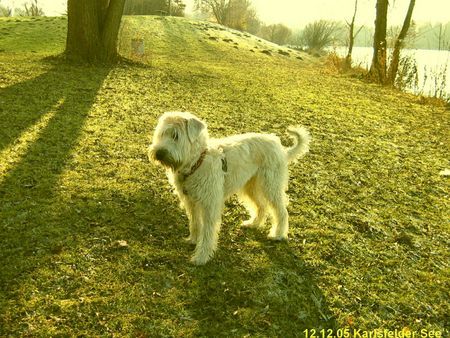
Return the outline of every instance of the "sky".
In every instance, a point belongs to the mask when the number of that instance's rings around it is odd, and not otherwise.
[[[252,0],[261,20],[267,23],[276,23],[280,22],[292,27],[299,26],[303,26],[308,23],[321,19],[343,21],[350,21],[353,15],[355,0],[256,0]],[[450,21],[450,0],[416,0],[413,16],[413,20],[417,22],[446,22]],[[357,24],[373,25],[375,17],[375,0],[358,0],[358,12],[356,18]],[[388,25],[402,25],[410,0],[391,0],[390,3]]]
[[[267,24],[278,23],[283,23],[292,28],[302,27],[308,23],[321,19],[342,21],[351,20],[354,8],[354,0],[251,0],[257,12],[260,19]],[[417,23],[434,22],[450,22],[450,0],[417,0],[413,14],[413,18]],[[375,0],[359,0],[358,10],[356,23],[360,25],[373,25],[375,14]],[[401,25],[405,16],[409,0],[390,0],[391,5],[389,11],[389,25]],[[66,11],[66,6],[67,0],[38,0],[38,4],[43,8],[45,14],[50,16],[60,15]],[[17,0],[0,0],[0,4],[10,6],[21,7],[23,3],[31,1]],[[194,0],[185,0],[188,12],[192,9]]]

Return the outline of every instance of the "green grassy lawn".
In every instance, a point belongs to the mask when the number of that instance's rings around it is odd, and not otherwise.
[[[64,64],[44,57],[62,52],[67,21],[62,18],[0,19],[0,336],[46,336],[215,337],[304,337],[306,329],[410,330],[420,336],[420,330],[439,331],[445,337],[450,326],[449,179],[438,173],[449,166],[449,109],[422,104],[419,98],[338,75],[310,57],[215,25],[175,18],[125,17],[121,31],[120,52],[130,58],[130,38],[143,38],[146,49],[140,64],[125,62],[113,68]],[[169,186],[162,169],[148,162],[146,151],[158,115],[167,110],[191,110],[209,123],[210,135],[221,136],[249,131],[277,133],[287,145],[286,126],[300,124],[308,126],[313,138],[310,154],[290,168],[290,242],[278,244],[266,240],[267,230],[244,230],[239,224],[248,216],[234,199],[226,204],[219,248],[213,260],[201,268],[188,264],[193,248],[181,239],[188,234],[187,220]]]

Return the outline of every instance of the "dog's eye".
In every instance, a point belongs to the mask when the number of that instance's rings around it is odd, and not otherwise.
[[[173,133],[172,137],[174,141],[178,141],[178,133],[177,132],[173,132]]]

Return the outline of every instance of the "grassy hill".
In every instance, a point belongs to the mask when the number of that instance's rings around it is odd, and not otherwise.
[[[66,64],[43,57],[63,51],[66,20],[62,18],[0,19],[0,280],[0,336],[120,336],[149,337],[200,336],[313,337],[306,329],[355,330],[393,329],[415,332],[434,330],[448,336],[449,318],[450,257],[448,177],[438,174],[448,166],[450,112],[443,107],[424,105],[421,99],[336,74],[313,58],[219,26],[176,18],[146,17],[126,17],[121,31],[120,52],[130,58],[130,40],[136,38],[144,39],[145,55],[138,57],[140,64],[125,62],[113,68]],[[208,121],[211,136],[221,136],[249,131],[277,133],[287,145],[286,126],[300,124],[308,126],[313,138],[310,154],[290,168],[290,242],[278,245],[265,239],[267,231],[243,229],[240,224],[246,217],[245,210],[233,199],[226,205],[218,252],[208,265],[196,268],[187,263],[193,249],[181,239],[187,235],[187,220],[169,186],[162,169],[149,164],[146,153],[158,115],[167,110],[189,110]]]

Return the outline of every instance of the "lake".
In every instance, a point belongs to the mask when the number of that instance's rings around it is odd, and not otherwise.
[[[446,98],[450,98],[450,51],[425,50],[419,49],[404,49],[401,55],[411,57],[414,61],[417,68],[418,78],[417,84],[407,89],[407,91],[428,96],[436,96]],[[363,68],[368,69],[371,63],[373,54],[373,48],[369,47],[354,47],[352,55],[352,62],[353,66],[359,66]],[[334,49],[338,55],[345,57],[347,52],[347,47],[338,47]]]

